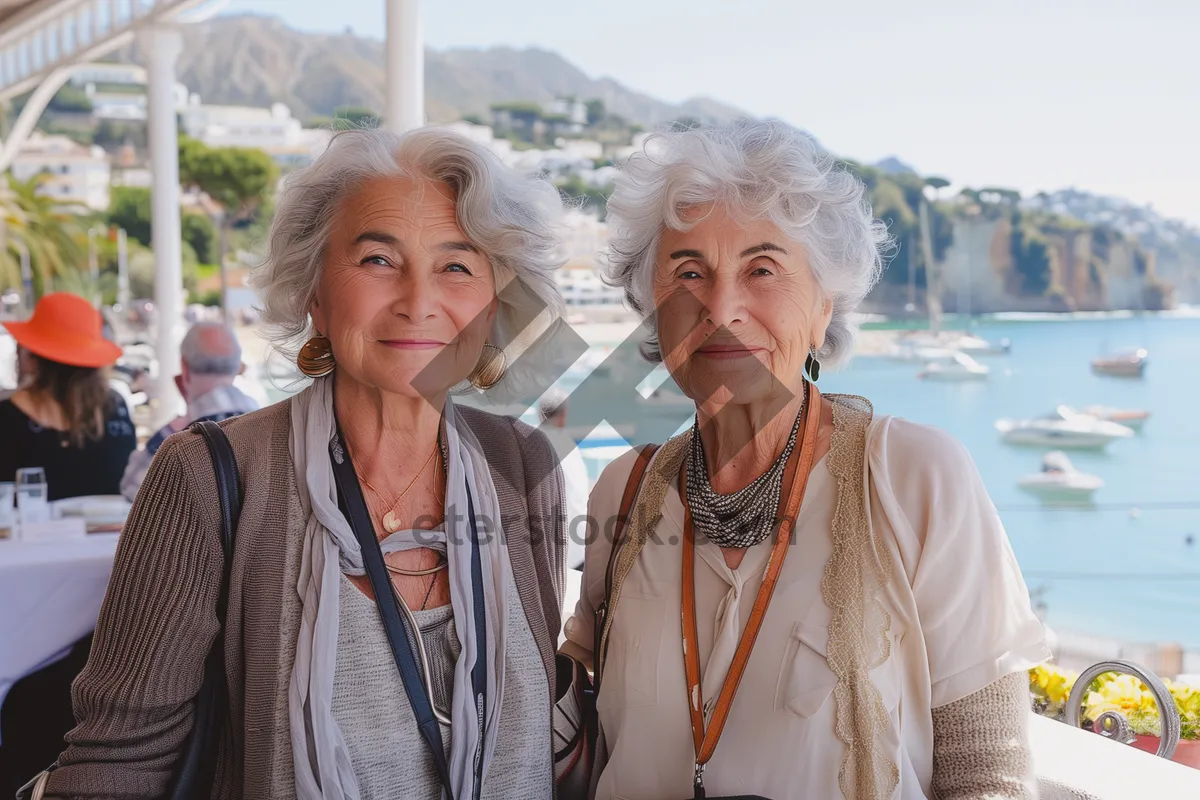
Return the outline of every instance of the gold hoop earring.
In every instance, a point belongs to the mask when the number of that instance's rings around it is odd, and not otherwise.
[[[472,385],[481,390],[486,391],[499,383],[506,373],[508,368],[508,360],[505,351],[496,345],[485,343],[478,363],[468,379]]]
[[[308,340],[301,349],[297,357],[297,366],[303,374],[311,378],[319,378],[331,374],[335,368],[335,363],[330,340],[326,337],[318,334]]]

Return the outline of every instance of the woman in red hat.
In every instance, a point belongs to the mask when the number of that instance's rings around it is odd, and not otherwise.
[[[43,467],[51,500],[78,496],[119,494],[119,484],[130,454],[136,447],[135,429],[126,405],[110,387],[105,370],[121,356],[120,347],[102,336],[103,317],[85,299],[68,293],[51,293],[40,299],[29,321],[3,323],[17,343],[22,385],[10,398],[0,403],[0,461],[0,481],[12,481],[18,468]]]

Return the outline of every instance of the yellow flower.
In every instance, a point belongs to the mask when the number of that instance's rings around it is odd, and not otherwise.
[[[1046,688],[1046,692],[1050,701],[1057,704],[1061,704],[1066,702],[1073,686],[1075,676],[1070,676],[1060,673],[1052,676]]]
[[[1155,709],[1153,697],[1139,680],[1130,675],[1121,674],[1102,681],[1098,691],[1089,691],[1083,704],[1088,718],[1094,719],[1106,711],[1116,711],[1128,717],[1135,712]]]
[[[1038,695],[1045,698],[1053,704],[1062,704],[1066,702],[1077,676],[1075,673],[1050,665],[1043,664],[1035,667],[1031,670],[1031,689]]]

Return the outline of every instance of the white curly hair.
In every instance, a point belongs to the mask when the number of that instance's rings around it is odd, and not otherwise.
[[[786,235],[803,244],[817,282],[832,304],[832,318],[818,356],[835,364],[848,356],[853,346],[853,330],[848,317],[879,279],[890,240],[884,223],[874,218],[862,182],[822,150],[811,135],[780,121],[743,120],[720,126],[658,132],[648,137],[642,150],[629,158],[620,171],[608,207],[610,241],[606,267],[606,282],[622,288],[630,305],[643,316],[648,333],[641,352],[651,361],[662,361],[654,323],[653,283],[656,249],[664,229],[687,230],[684,213],[688,208],[720,201],[752,218],[769,218]]]

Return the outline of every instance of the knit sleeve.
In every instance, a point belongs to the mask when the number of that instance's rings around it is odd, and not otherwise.
[[[1027,673],[1014,672],[959,700],[933,710],[934,746],[932,789],[937,800],[1033,800],[1037,794],[1028,734],[1030,707]]]
[[[184,455],[188,437],[172,437],[156,453],[121,536],[107,593],[100,614],[88,663],[71,689],[77,726],[67,737],[67,746],[48,782],[47,797],[94,798],[148,798],[164,796],[177,760],[193,724],[194,699],[202,683],[205,658],[220,628],[215,609],[222,571],[223,559],[215,510],[198,503],[192,470],[212,468]]]

